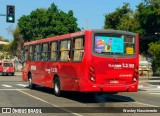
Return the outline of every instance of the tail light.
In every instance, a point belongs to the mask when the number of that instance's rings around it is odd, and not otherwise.
[[[91,82],[95,82],[96,81],[95,78],[95,70],[93,66],[90,66],[89,69],[89,78]]]
[[[133,78],[133,82],[136,82],[138,78],[139,74],[139,72],[138,68],[135,68]]]

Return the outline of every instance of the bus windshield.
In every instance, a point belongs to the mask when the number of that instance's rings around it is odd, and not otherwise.
[[[14,65],[11,63],[4,63],[4,67],[12,67]]]
[[[100,54],[105,54],[107,55],[112,54],[110,55],[114,54],[115,56],[115,54],[126,55],[134,55],[136,50],[135,49],[135,38],[134,36],[120,35],[95,35],[94,38],[94,52]]]

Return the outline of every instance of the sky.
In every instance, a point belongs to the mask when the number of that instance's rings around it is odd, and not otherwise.
[[[104,25],[105,15],[112,12],[116,10],[116,8],[124,6],[123,5],[123,3],[130,3],[130,6],[132,10],[135,10],[137,5],[141,2],[143,1],[141,0],[0,0],[0,14],[6,14],[6,6],[9,5],[14,5],[15,7],[15,23],[7,23],[6,21],[6,17],[4,16],[0,16],[0,36],[2,36],[7,39],[12,40],[13,40],[13,37],[11,33],[7,33],[10,32],[7,30],[11,29],[15,29],[16,26],[19,18],[24,15],[29,15],[32,11],[37,9],[38,8],[44,8],[48,9],[53,2],[58,8],[59,9],[67,13],[69,10],[73,10],[74,16],[75,17],[78,19],[77,24],[78,22],[78,27],[82,29],[102,29]]]

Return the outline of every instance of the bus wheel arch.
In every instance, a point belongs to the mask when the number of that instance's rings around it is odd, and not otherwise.
[[[60,96],[61,94],[61,86],[60,79],[58,75],[55,75],[53,81],[53,85],[54,95],[56,96]]]
[[[34,89],[36,85],[34,84],[33,84],[32,80],[32,76],[31,72],[28,72],[28,84],[30,89]]]

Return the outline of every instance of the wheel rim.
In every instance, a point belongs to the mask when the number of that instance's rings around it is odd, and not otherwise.
[[[59,93],[59,85],[57,81],[55,83],[55,93]]]
[[[32,80],[33,79],[29,78],[29,87],[31,87]]]

